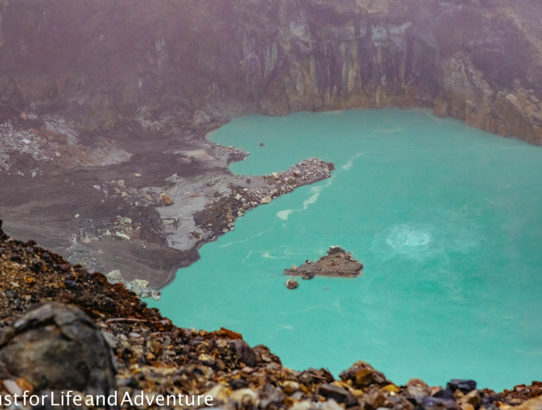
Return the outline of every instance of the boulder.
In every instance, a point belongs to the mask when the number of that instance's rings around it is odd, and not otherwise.
[[[0,368],[4,368],[12,377],[26,379],[33,387],[34,391],[64,390],[69,389],[95,394],[107,394],[115,388],[114,372],[109,347],[101,333],[86,314],[76,307],[59,303],[48,303],[28,312],[9,327],[0,340]]]
[[[257,364],[257,358],[256,354],[252,348],[244,341],[240,339],[236,339],[229,342],[230,345],[234,352],[237,357],[238,361],[243,363],[248,366],[253,367]]]
[[[299,284],[298,284],[297,280],[293,279],[289,279],[286,283],[287,288],[291,290],[298,288]]]
[[[326,383],[331,383],[335,380],[333,376],[327,369],[319,369],[309,368],[299,374],[298,380],[305,384]]]
[[[374,385],[383,387],[390,383],[381,372],[374,369],[370,364],[360,361],[354,364],[348,369],[340,373],[340,379],[346,382],[350,382],[355,388],[362,389]]]
[[[477,385],[477,382],[473,380],[461,379],[452,379],[454,380],[450,380],[447,384],[447,389],[453,392],[457,390],[459,390],[463,393],[467,393],[471,391],[476,389]]]

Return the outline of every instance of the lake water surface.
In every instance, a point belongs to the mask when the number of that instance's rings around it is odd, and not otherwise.
[[[417,376],[436,386],[454,378],[475,378],[481,387],[500,389],[542,378],[542,149],[515,139],[506,139],[468,127],[459,121],[437,118],[425,111],[377,110],[293,114],[285,117],[250,116],[236,119],[213,133],[211,139],[221,144],[240,146],[251,153],[247,160],[230,166],[234,173],[260,175],[283,170],[305,158],[316,157],[335,163],[333,178],[300,189],[247,213],[235,222],[235,230],[200,249],[201,260],[178,272],[175,281],[164,289],[161,301],[151,303],[180,326],[213,330],[223,326],[242,333],[250,345],[265,344],[290,368],[326,367],[336,374],[358,360],[365,360],[400,385]],[[364,274],[356,279],[318,278],[301,282],[298,290],[286,290],[283,269],[322,257],[330,245],[341,245],[365,265]]]

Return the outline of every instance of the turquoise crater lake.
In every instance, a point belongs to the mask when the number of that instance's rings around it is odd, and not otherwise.
[[[435,386],[454,378],[475,378],[481,387],[500,389],[542,378],[542,149],[515,139],[505,139],[464,125],[460,121],[436,118],[427,111],[386,109],[319,113],[298,113],[283,117],[250,116],[236,119],[214,132],[210,138],[220,144],[239,146],[252,154],[245,160],[231,165],[233,173],[261,175],[284,170],[306,157],[315,157],[335,163],[333,178],[302,188],[247,213],[236,221],[235,230],[202,247],[200,261],[178,272],[175,280],[163,290],[162,301],[150,303],[180,326],[210,330],[225,327],[242,333],[250,345],[264,344],[281,357],[283,364],[291,368],[326,367],[336,374],[358,360],[367,361],[399,385],[416,376]],[[293,291],[285,288],[284,268],[321,257],[331,245],[341,245],[365,265],[364,275],[354,279],[316,278],[309,281],[300,280],[300,287]]]

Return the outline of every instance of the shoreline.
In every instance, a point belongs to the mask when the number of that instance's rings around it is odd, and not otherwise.
[[[239,209],[243,213],[259,205],[265,195],[258,195],[249,206],[239,207],[231,204],[233,192],[261,188],[262,192],[271,193],[269,181],[273,176],[291,173],[299,164],[284,172],[261,176],[234,174],[229,170],[229,163],[246,159],[247,154],[240,149],[218,145],[209,139],[208,135],[229,121],[224,119],[194,126],[189,119],[179,119],[187,128],[165,131],[171,126],[171,119],[159,125],[162,131],[154,132],[156,140],[148,141],[142,139],[150,130],[130,122],[117,127],[97,142],[88,141],[92,134],[69,127],[65,119],[28,114],[24,121],[19,112],[5,109],[0,117],[0,127],[10,125],[13,136],[20,139],[31,138],[38,150],[28,154],[21,147],[22,155],[8,154],[13,166],[0,174],[3,196],[8,199],[0,204],[0,215],[4,219],[6,231],[27,240],[32,239],[92,271],[108,273],[120,271],[122,276],[112,281],[121,281],[139,294],[148,297],[173,281],[178,270],[190,265],[199,259],[199,248],[232,228]],[[303,181],[296,177],[293,185],[285,184],[286,191],[273,193],[272,197],[287,193],[300,186],[316,182],[327,176],[320,176]],[[104,149],[111,151],[115,154],[102,158]],[[301,166],[301,172],[311,172],[310,167]],[[415,110],[431,110],[427,106]],[[43,214],[44,206],[51,211]],[[184,135],[180,141],[179,132]],[[211,222],[212,228],[205,228]]]
[[[0,125],[9,128],[21,154],[5,151],[7,168],[0,175],[3,198],[0,208],[6,232],[28,240],[32,239],[92,271],[108,273],[114,282],[121,281],[139,294],[150,296],[173,280],[177,271],[199,259],[198,248],[233,228],[234,220],[248,211],[296,188],[330,177],[329,165],[320,160],[306,160],[294,165],[287,171],[264,176],[234,175],[227,166],[232,162],[244,159],[247,154],[236,148],[222,146],[207,139],[205,135],[224,124],[225,120],[190,126],[185,131],[178,129],[169,136],[163,131],[154,134],[156,139],[147,142],[146,134],[151,131],[129,122],[111,131],[109,137],[102,137],[96,142],[88,139],[94,136],[68,126],[64,119],[28,114],[4,110]],[[27,154],[23,143],[27,138],[33,145],[33,151]],[[171,125],[166,121],[161,127]]]

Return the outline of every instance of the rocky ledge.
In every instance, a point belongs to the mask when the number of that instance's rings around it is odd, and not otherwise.
[[[533,382],[530,386],[520,385],[500,393],[485,389],[477,389],[476,381],[468,380],[452,380],[444,387],[432,387],[418,379],[413,379],[403,386],[395,384],[367,363],[358,362],[335,378],[325,369],[292,370],[282,366],[280,359],[263,346],[250,347],[238,333],[227,329],[211,332],[176,327],[155,309],[150,309],[132,292],[126,290],[122,284],[111,285],[100,273],[91,274],[80,266],[73,266],[61,257],[31,243],[11,239],[0,230],[0,384],[0,396],[21,394],[25,391],[43,394],[64,389],[71,389],[82,394],[100,394],[115,391],[119,394],[142,395],[150,399],[153,395],[207,395],[213,399],[213,406],[228,409],[269,409],[290,408],[298,410],[321,409],[333,410],[342,408],[375,410],[379,408],[420,409],[494,410],[499,409],[538,410],[542,407],[542,382]],[[156,405],[144,405],[137,408],[160,408]]]
[[[353,278],[359,276],[363,269],[363,265],[352,257],[351,253],[345,251],[342,247],[331,246],[325,256],[321,257],[318,261],[314,262],[307,260],[305,264],[299,267],[294,266],[284,271],[285,275],[294,276],[300,276],[304,279],[311,279],[315,276],[325,276],[332,277]]]

